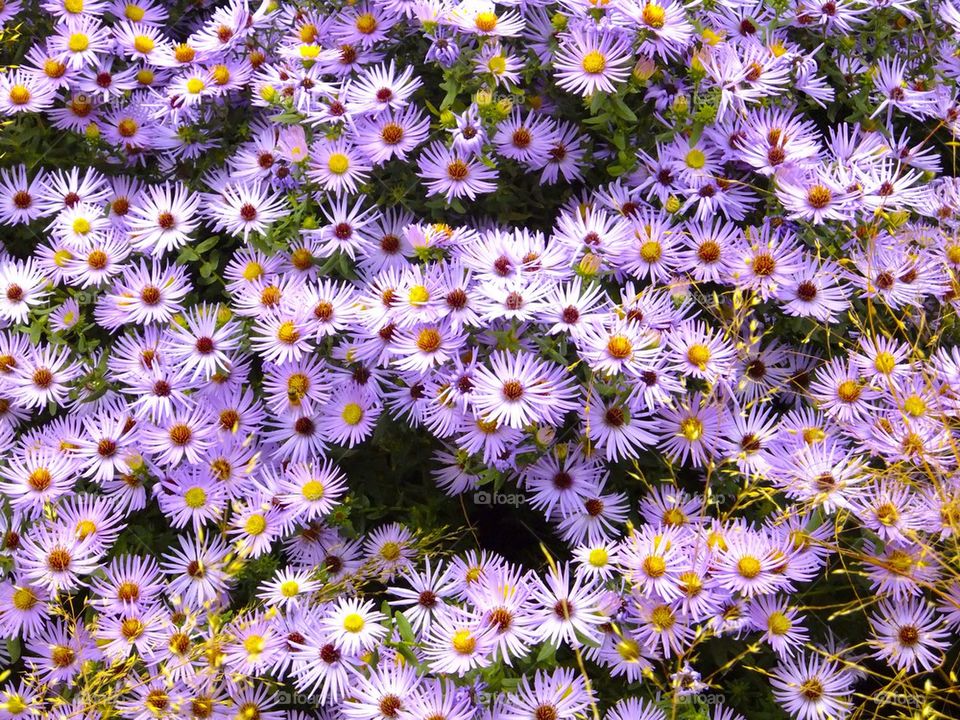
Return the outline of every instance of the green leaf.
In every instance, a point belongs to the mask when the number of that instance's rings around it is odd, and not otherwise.
[[[413,630],[406,617],[400,612],[395,612],[394,619],[401,637],[403,641],[412,645],[416,645],[416,638]]]
[[[557,647],[551,643],[548,642],[543,645],[537,655],[536,661],[538,664],[546,661],[553,662],[555,658]]]
[[[204,253],[214,247],[220,240],[219,236],[215,235],[203,241],[194,247],[193,251],[198,254]]]

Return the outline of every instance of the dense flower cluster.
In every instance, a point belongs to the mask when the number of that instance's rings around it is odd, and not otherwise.
[[[946,703],[960,614],[956,537],[960,526],[960,360],[956,312],[960,297],[960,184],[952,174],[960,116],[960,7],[950,0],[708,1],[684,5],[672,0],[417,0],[179,3],[150,0],[0,0],[0,112],[6,121],[0,187],[0,441],[7,450],[0,465],[0,636],[6,639],[0,718],[471,720],[843,718],[872,703],[891,718],[894,705]],[[521,559],[474,542],[448,519],[507,497],[495,512],[546,528]],[[374,490],[416,484],[424,457],[384,478],[363,470],[363,457],[417,442],[429,448],[424,509],[394,506]]]

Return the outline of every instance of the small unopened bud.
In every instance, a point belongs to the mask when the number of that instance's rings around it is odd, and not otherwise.
[[[588,252],[580,260],[578,268],[581,274],[585,276],[593,276],[598,273],[601,265],[600,257],[592,253]]]
[[[709,45],[714,46],[718,44],[722,40],[721,36],[712,30],[708,28],[703,31],[702,36],[704,41]]]
[[[553,442],[556,436],[556,432],[554,428],[549,426],[545,426],[538,429],[536,435],[536,442],[542,446],[548,446]]]
[[[633,74],[637,80],[642,82],[648,80],[656,72],[657,68],[655,62],[649,58],[642,58],[634,65]]]
[[[271,102],[275,99],[277,92],[273,86],[268,84],[264,84],[259,90],[259,94],[262,99],[267,102]]]

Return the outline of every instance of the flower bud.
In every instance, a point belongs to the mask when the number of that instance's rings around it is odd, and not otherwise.
[[[588,252],[581,259],[578,266],[578,270],[582,275],[590,277],[596,275],[599,271],[601,263],[600,257],[592,253]]]
[[[545,426],[538,429],[536,433],[536,442],[542,446],[549,446],[554,440],[556,436],[556,432],[554,428],[549,426]]]
[[[642,82],[648,80],[656,72],[657,68],[655,62],[649,58],[642,58],[634,65],[633,74],[637,80]]]

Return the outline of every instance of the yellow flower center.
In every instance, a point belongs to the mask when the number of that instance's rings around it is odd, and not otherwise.
[[[711,548],[716,548],[725,551],[728,547],[723,534],[718,531],[713,531],[708,535],[707,542]]]
[[[710,351],[708,347],[702,344],[694,344],[689,347],[687,353],[687,358],[689,362],[702,370],[705,368],[711,357]]]
[[[283,596],[287,598],[292,598],[299,594],[300,588],[299,583],[293,580],[287,580],[280,587],[280,591]]]
[[[485,11],[478,14],[475,19],[475,26],[479,31],[487,33],[491,32],[497,27],[498,19],[494,12]]]
[[[474,652],[476,645],[476,640],[473,636],[470,630],[464,629],[456,631],[452,637],[452,645],[455,651],[462,655],[467,655]]]
[[[307,501],[314,502],[323,498],[325,493],[325,487],[323,483],[315,479],[304,483],[301,489],[301,494]]]
[[[356,613],[351,613],[343,618],[343,627],[347,632],[354,633],[360,632],[365,627],[365,622],[362,616]]]
[[[680,434],[687,440],[691,442],[699,440],[703,433],[704,428],[703,424],[698,418],[692,417],[687,417],[680,423]]]
[[[703,582],[699,575],[691,571],[681,573],[679,580],[680,580],[680,587],[686,596],[692,598],[697,596],[702,592],[703,586]]]
[[[206,504],[207,497],[206,492],[201,488],[195,487],[189,489],[184,496],[185,504],[192,509],[198,509],[202,507]]]
[[[668,605],[659,605],[652,610],[651,615],[651,623],[657,631],[669,630],[675,623],[676,619],[674,614]]]
[[[655,29],[661,29],[665,23],[665,9],[661,6],[655,3],[648,3],[644,8],[642,14],[643,22],[649,27]]]
[[[118,134],[122,137],[129,138],[135,135],[138,129],[138,123],[134,120],[130,118],[125,118],[118,123]]]
[[[875,509],[875,516],[880,523],[886,526],[892,526],[898,521],[899,514],[895,506],[891,503],[887,502],[880,505]]]
[[[377,28],[377,22],[375,17],[370,13],[363,13],[357,17],[355,25],[358,31],[363,34],[372,34]]]
[[[188,45],[184,44],[180,44],[175,48],[174,53],[175,59],[180,63],[188,63],[193,61],[196,55],[196,51]]]
[[[313,264],[314,257],[309,249],[302,247],[295,250],[291,253],[291,262],[298,270],[308,270]]]
[[[583,56],[581,64],[584,71],[590,74],[598,74],[603,72],[606,66],[606,58],[599,50],[593,50],[588,52]]]
[[[89,39],[85,33],[74,33],[70,35],[68,42],[68,46],[71,51],[77,53],[85,51],[89,46]]]
[[[134,39],[134,49],[138,52],[144,54],[150,53],[155,47],[154,41],[150,37],[143,35],[137,35]]]
[[[341,416],[344,422],[350,426],[354,426],[360,423],[364,415],[362,407],[356,403],[347,403],[342,411]]]
[[[31,94],[27,87],[23,85],[17,84],[10,89],[9,98],[12,103],[16,105],[23,105],[29,102],[31,98]]]
[[[858,383],[853,380],[845,380],[839,384],[837,391],[837,395],[840,400],[847,403],[853,403],[860,397],[861,389]]]
[[[752,556],[744,556],[737,562],[737,570],[740,575],[747,579],[752,579],[756,577],[760,574],[762,567],[760,561],[756,558]]]
[[[80,217],[75,219],[72,225],[72,228],[75,233],[80,235],[84,235],[90,232],[91,228],[90,222],[85,218]]]
[[[124,14],[126,18],[134,22],[139,22],[145,15],[145,10],[139,6],[128,2],[124,9]]]
[[[309,389],[310,384],[307,376],[301,373],[295,373],[288,378],[287,385],[287,395],[290,402],[297,404],[305,397]]]
[[[379,553],[382,558],[388,561],[395,561],[401,556],[401,549],[399,544],[392,541],[388,541],[382,545]]]
[[[261,534],[266,530],[267,524],[263,515],[259,514],[254,514],[247,519],[244,525],[245,532],[250,535],[257,536]]]
[[[265,639],[259,635],[250,635],[244,640],[243,645],[246,652],[250,655],[258,655],[262,654],[266,646]]]
[[[659,260],[662,255],[662,246],[657,240],[648,240],[641,245],[640,251],[640,255],[643,260],[648,263],[653,263]]]
[[[66,70],[66,66],[62,63],[52,58],[48,58],[43,65],[43,72],[50,78],[57,79],[63,76]]]
[[[262,276],[264,272],[263,268],[257,261],[249,261],[244,268],[242,275],[245,280],[250,281],[254,280]]]
[[[609,557],[609,555],[606,549],[601,547],[602,548],[596,548],[591,550],[588,556],[588,560],[589,564],[595,567],[603,567],[607,565]]]
[[[349,168],[350,164],[349,158],[344,153],[332,153],[329,157],[327,163],[329,171],[335,174],[340,175],[346,173]]]
[[[896,359],[892,353],[885,351],[880,351],[877,355],[874,361],[874,366],[877,371],[885,375],[889,374],[894,370],[896,363]]]
[[[807,197],[808,203],[813,209],[823,209],[832,201],[832,194],[830,189],[822,185],[815,185],[809,189]]]
[[[155,77],[155,71],[145,68],[138,71],[136,77],[139,84],[148,86],[153,84]]]
[[[187,81],[186,86],[187,91],[192,94],[198,94],[203,91],[205,87],[205,83],[199,78],[194,77]]]
[[[76,534],[79,539],[85,539],[95,533],[97,529],[95,523],[90,520],[86,519],[77,523],[76,530]]]
[[[695,148],[689,151],[685,157],[685,161],[688,167],[699,170],[705,166],[706,162],[706,156],[704,152],[699,149]]]
[[[900,550],[894,550],[887,559],[887,563],[892,570],[901,574],[908,574],[913,567],[914,561],[910,554]]]
[[[639,645],[635,640],[628,638],[624,638],[617,643],[616,649],[621,658],[625,661],[630,663],[637,662],[640,658],[640,650]]]
[[[144,625],[138,618],[125,618],[121,624],[121,634],[128,640],[135,640],[144,632]]]
[[[21,696],[15,695],[9,695],[4,704],[7,711],[13,718],[25,711],[28,706]]]
[[[427,288],[422,285],[415,285],[410,290],[408,294],[408,299],[411,305],[418,305],[426,303],[430,298],[430,294]]]
[[[12,597],[13,606],[18,610],[24,611],[32,609],[36,604],[38,599],[30,589],[26,587],[20,587],[15,590]]]
[[[499,75],[506,71],[507,66],[507,62],[505,57],[501,55],[494,55],[488,60],[487,65],[491,73],[495,75]]]
[[[300,338],[300,334],[295,325],[292,321],[284,321],[279,327],[277,331],[277,338],[282,342],[286,344],[295,344]]]
[[[416,343],[418,348],[425,353],[434,353],[441,347],[442,341],[440,333],[435,328],[427,328],[420,331],[418,335]]]
[[[916,395],[912,395],[904,401],[904,412],[913,417],[919,417],[925,414],[927,408],[923,399]]]
[[[785,635],[790,631],[792,624],[789,618],[783,613],[779,611],[775,611],[768,617],[767,624],[770,633],[774,635]]]
[[[666,570],[666,563],[662,557],[654,555],[652,555],[645,558],[643,565],[644,572],[648,577],[657,578],[662,577]]]
[[[631,357],[632,353],[632,343],[625,335],[614,335],[608,341],[607,346],[607,350],[611,357],[621,360]]]
[[[214,82],[218,85],[224,85],[228,83],[231,77],[229,69],[224,64],[217,64],[213,70],[212,75]]]

